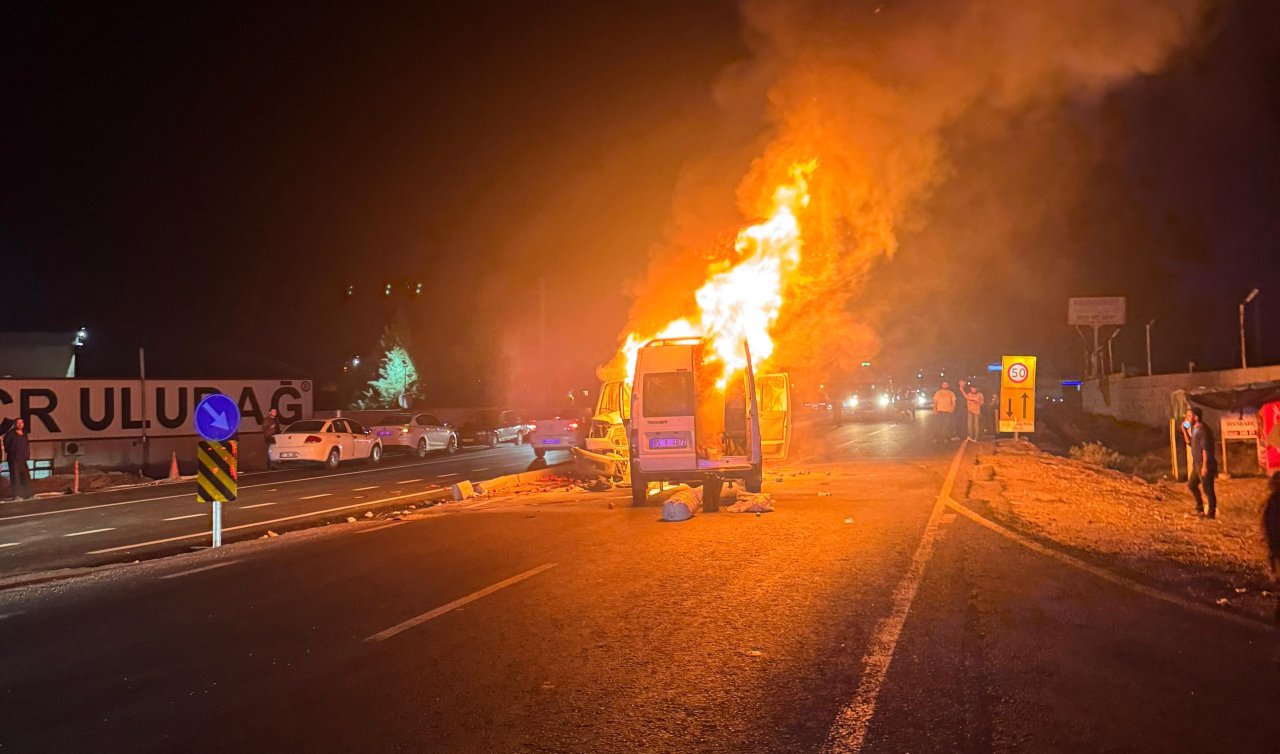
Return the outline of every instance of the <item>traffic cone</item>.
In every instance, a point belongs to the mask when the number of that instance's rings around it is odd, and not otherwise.
[[[176,452],[172,452],[171,463],[168,479],[172,481],[179,480],[181,477],[176,456]]]

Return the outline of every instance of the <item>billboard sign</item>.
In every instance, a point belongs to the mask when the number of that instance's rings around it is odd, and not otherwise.
[[[1125,324],[1126,308],[1126,299],[1122,297],[1084,297],[1080,298],[1070,298],[1068,304],[1068,324],[1074,326],[1117,326]]]

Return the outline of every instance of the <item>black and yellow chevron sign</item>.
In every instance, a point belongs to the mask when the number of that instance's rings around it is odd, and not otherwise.
[[[198,446],[197,499],[201,502],[231,502],[237,499],[237,441],[213,442],[201,441]]]

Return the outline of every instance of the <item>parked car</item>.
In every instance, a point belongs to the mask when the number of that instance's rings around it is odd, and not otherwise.
[[[288,426],[284,432],[268,439],[268,457],[273,463],[314,462],[323,464],[326,468],[335,469],[342,461],[365,460],[372,464],[380,463],[383,452],[383,444],[379,439],[357,422],[349,419],[315,419],[296,422]]]
[[[533,448],[536,457],[543,458],[548,450],[569,450],[575,447],[582,447],[584,438],[583,421],[577,417],[578,411],[571,408],[560,408],[535,411],[527,422],[528,434],[526,438]]]
[[[463,424],[458,433],[461,445],[486,445],[492,448],[503,442],[512,442],[518,445],[523,443],[529,430],[516,411],[510,410],[490,410],[476,412]]]
[[[380,417],[370,431],[383,443],[385,449],[399,448],[414,451],[421,457],[425,457],[431,451],[442,451],[450,455],[458,449],[458,433],[446,422],[442,421],[432,414],[393,413]]]

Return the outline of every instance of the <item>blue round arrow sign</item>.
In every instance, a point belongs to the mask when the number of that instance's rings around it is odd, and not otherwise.
[[[238,407],[232,399],[222,393],[206,396],[198,405],[195,412],[195,424],[198,433],[208,441],[219,442],[227,440],[236,434],[241,417]]]

